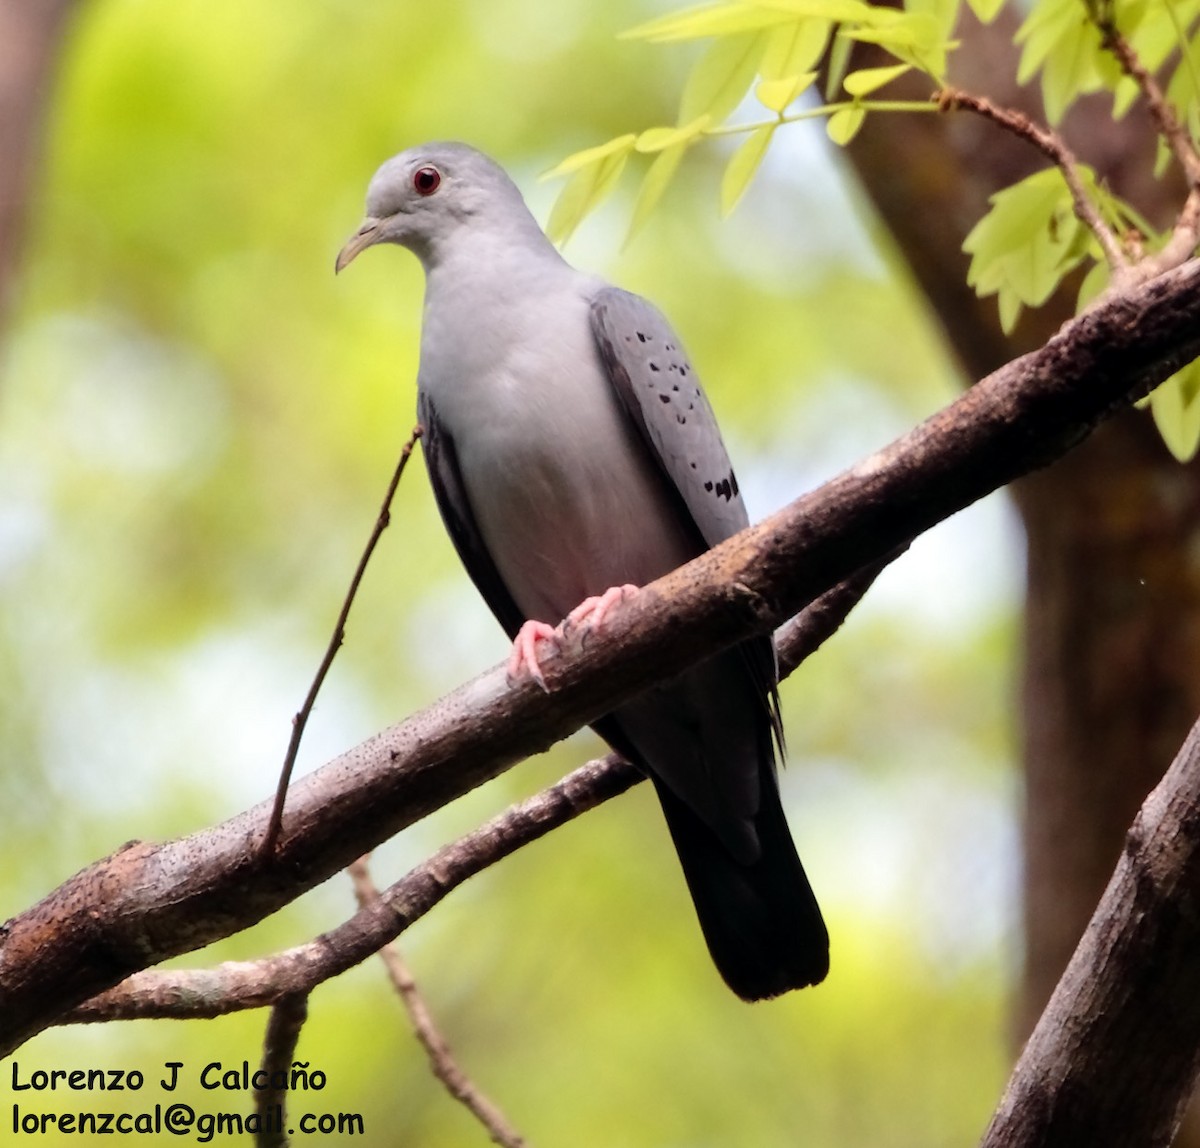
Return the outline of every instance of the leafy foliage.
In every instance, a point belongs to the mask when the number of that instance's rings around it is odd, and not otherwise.
[[[636,137],[624,136],[568,157],[547,175],[573,175],[562,192],[548,228],[555,241],[566,241],[589,212],[614,188],[630,152],[664,153],[647,169],[629,235],[639,230],[675,175],[686,151],[710,136],[745,133],[746,139],[730,156],[720,189],[721,210],[729,212],[749,186],[779,125],[817,116],[827,117],[828,137],[840,146],[851,142],[869,111],[887,109],[934,110],[932,103],[885,103],[871,98],[877,91],[914,68],[931,78],[931,93],[940,82],[952,44],[948,37],[950,14],[939,4],[913,4],[904,10],[873,6],[860,0],[734,0],[663,16],[637,27],[626,35],[659,43],[711,40],[693,67],[682,92],[676,127],[652,127]],[[815,84],[822,57],[846,60],[851,43],[873,43],[896,58],[896,64],[854,71],[833,70],[827,90],[843,89],[845,97],[809,109],[796,106]],[[753,100],[771,119],[730,122],[752,95]]]
[[[1166,67],[1168,94],[1173,103],[1194,118],[1200,17],[1200,0],[1164,0],[1163,4],[1142,0],[1038,0],[1016,36],[1022,50],[1018,74],[1021,83],[1038,76],[1049,123],[1058,124],[1075,101],[1089,93],[1108,90],[1114,97],[1114,115],[1123,115],[1138,97],[1138,86],[1123,70],[1105,44],[1105,29],[1110,27],[1126,39],[1143,66],[1153,73]]]
[[[1059,168],[1046,168],[991,196],[991,208],[964,240],[964,249],[972,256],[967,281],[982,296],[997,294],[1003,329],[1011,332],[1023,306],[1039,307],[1056,291],[1064,278],[1089,259],[1103,267],[1103,254],[1095,235],[1076,214],[1070,191]],[[1100,186],[1091,168],[1076,168],[1085,186],[1100,207],[1108,225],[1118,229],[1132,225],[1130,209]]]
[[[910,72],[927,78],[931,96],[942,91],[961,0],[908,0],[900,9],[854,0],[727,0],[658,17],[625,34],[655,43],[708,40],[682,91],[677,127],[655,127],[572,155],[549,175],[572,173],[551,218],[551,237],[564,242],[593,208],[614,189],[632,153],[657,154],[644,176],[628,234],[639,231],[668,188],[688,150],[707,139],[737,134],[746,137],[729,155],[720,185],[720,209],[727,214],[736,206],[758,171],[780,126],[806,119],[824,117],[828,139],[841,148],[852,142],[870,113],[933,111],[935,103],[879,99],[876,94]],[[1113,263],[1123,265],[1167,245],[1169,233],[1158,232],[1063,147],[1047,148],[1044,134],[1029,124],[1023,132],[1058,163],[998,192],[963,246],[971,258],[967,281],[981,296],[996,295],[1002,328],[1011,331],[1023,307],[1038,307],[1057,291],[1067,276],[1084,268],[1081,305],[1107,286]],[[1156,100],[1145,76],[1163,71],[1167,106],[1176,110],[1192,140],[1200,134],[1200,0],[1037,0],[1017,32],[1019,82],[1038,80],[1048,121],[1056,126],[1079,97],[1099,91],[1111,93],[1114,117],[1123,116],[1140,96]],[[1166,443],[1183,460],[1200,448],[1200,418],[1192,376],[1187,371],[1169,382],[1150,406]],[[896,62],[849,70],[853,43],[873,43]],[[996,17],[1005,0],[969,0],[974,14],[985,21]],[[1160,173],[1171,159],[1170,132],[1163,126],[1157,167]],[[822,69],[826,77],[823,103],[812,95]]]

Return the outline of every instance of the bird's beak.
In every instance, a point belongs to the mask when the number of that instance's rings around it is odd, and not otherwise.
[[[378,218],[368,217],[354,234],[346,243],[338,254],[335,264],[335,274],[340,272],[362,251],[380,240],[383,220]]]

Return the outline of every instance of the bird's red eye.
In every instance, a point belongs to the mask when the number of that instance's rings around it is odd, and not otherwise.
[[[439,186],[441,181],[441,174],[435,167],[425,166],[416,170],[413,176],[413,185],[418,194],[425,196],[433,194]]]

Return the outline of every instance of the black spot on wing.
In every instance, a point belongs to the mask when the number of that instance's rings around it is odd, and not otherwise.
[[[714,493],[717,497],[729,502],[738,495],[739,489],[735,474],[731,468],[728,475],[718,481],[709,480],[704,483],[704,490],[709,493]],[[693,469],[696,464],[692,463]]]

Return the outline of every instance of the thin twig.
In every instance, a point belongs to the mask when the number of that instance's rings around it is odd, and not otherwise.
[[[1192,188],[1178,217],[1170,239],[1159,251],[1143,260],[1147,270],[1148,279],[1180,265],[1192,256],[1200,242],[1200,184]]]
[[[938,106],[944,110],[965,109],[980,115],[1036,147],[1055,163],[1062,174],[1071,195],[1075,215],[1095,236],[1110,267],[1116,272],[1127,270],[1130,261],[1117,235],[1104,220],[1085,188],[1080,173],[1078,160],[1059,134],[1035,123],[1029,116],[1015,109],[999,107],[985,97],[952,87],[946,87],[937,94]]]
[[[1087,7],[1100,33],[1102,46],[1112,54],[1126,74],[1139,88],[1160,134],[1184,172],[1191,186],[1200,185],[1200,157],[1186,129],[1180,121],[1160,84],[1140,60],[1132,46],[1116,27],[1110,12],[1102,13],[1097,5],[1089,3]]]
[[[1181,264],[1195,252],[1200,241],[1200,157],[1188,131],[1180,120],[1155,76],[1146,68],[1129,42],[1116,27],[1110,11],[1090,2],[1088,10],[1100,33],[1102,46],[1114,56],[1124,72],[1138,87],[1161,136],[1183,171],[1190,185],[1189,194],[1177,219],[1170,238],[1163,248],[1139,263],[1139,277],[1149,279]],[[1190,49],[1186,42],[1181,49],[1186,54]]]
[[[368,958],[436,906],[448,894],[471,877],[596,806],[627,791],[645,777],[616,753],[584,764],[553,785],[504,811],[477,829],[442,848],[381,893],[380,900],[363,909],[341,925],[313,941],[252,962],[228,962],[211,969],[171,969],[142,971],[72,1010],[59,1023],[91,1023],[121,1019],[210,1017],[270,1004],[282,996],[306,992]],[[862,570],[816,599],[776,633],[781,678],[785,679],[834,634],[885,566],[900,554],[900,550]]]
[[[294,993],[281,997],[272,1007],[265,1037],[261,1069],[268,1082],[267,1087],[256,1092],[256,1110],[259,1117],[259,1127],[255,1137],[256,1148],[287,1148],[290,1142],[286,1121],[287,1082],[301,1032],[307,1017],[307,993]]]
[[[351,607],[377,543],[390,522],[390,508],[401,478],[417,441],[424,429],[418,424],[403,448],[388,486],[378,515],[351,582],[337,619],[330,641],[300,711],[293,718],[291,736],[277,787],[275,801],[261,849],[261,856],[267,858],[272,854],[281,829],[286,796],[302,738],[317,697],[335,657],[345,638],[345,629]]]
[[[395,943],[390,941],[380,949],[380,955],[408,1015],[415,1034],[426,1053],[432,1071],[452,1097],[464,1105],[484,1127],[493,1141],[505,1148],[524,1148],[526,1140],[514,1130],[498,1107],[483,1094],[456,1061],[445,1039],[438,1028],[413,976]],[[363,856],[348,868],[360,907],[365,908],[380,901],[380,895],[369,873],[367,858]]]

